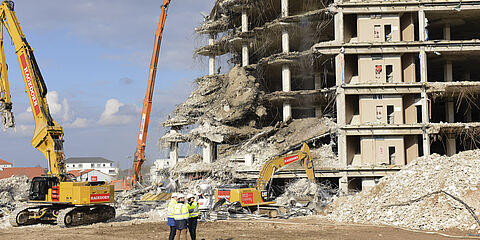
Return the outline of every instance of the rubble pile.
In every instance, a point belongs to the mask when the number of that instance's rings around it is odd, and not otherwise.
[[[153,185],[142,189],[122,192],[120,193],[116,193],[115,198],[116,217],[114,221],[127,221],[135,219],[152,220],[166,220],[167,216],[167,207],[168,201],[159,201],[141,202],[140,200],[147,194],[154,194],[166,191],[164,189],[159,187],[154,187]]]
[[[205,76],[196,80],[197,87],[185,102],[177,107],[175,111],[176,117],[181,118],[199,120],[199,122],[209,122],[214,125],[216,123],[228,125],[237,125],[238,121],[242,121],[250,115],[257,115],[260,117],[267,113],[263,106],[257,106],[259,93],[259,85],[256,81],[255,77],[251,75],[243,68],[236,66],[228,74],[224,75]]]
[[[312,182],[308,179],[302,178],[291,183],[287,186],[284,193],[276,199],[278,205],[283,206],[288,206],[292,207],[297,206],[302,206],[309,205],[313,204],[321,206],[325,206],[333,200],[336,195],[337,197],[338,188],[336,188],[327,182],[323,183],[316,183]]]
[[[460,153],[450,157],[434,154],[428,157],[421,157],[411,163],[402,170],[394,174],[385,177],[373,188],[353,196],[340,197],[331,204],[326,210],[327,218],[342,222],[364,223],[390,225],[425,230],[445,230],[451,228],[455,228],[463,230],[472,230],[480,228],[472,216],[467,210],[464,205],[443,193],[430,194],[442,190],[462,200],[473,209],[477,209],[476,215],[480,214],[480,196],[479,192],[480,174],[480,150],[473,150]]]
[[[28,199],[28,192],[29,187],[28,178],[24,176],[18,177],[13,176],[9,178],[3,179],[0,180],[0,224],[1,226],[5,225],[8,221],[7,219],[10,212],[12,212],[16,207],[21,205],[25,203]]]

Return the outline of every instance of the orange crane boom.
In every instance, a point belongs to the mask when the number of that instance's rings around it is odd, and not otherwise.
[[[142,181],[141,172],[141,167],[145,160],[145,151],[147,136],[152,104],[155,81],[158,61],[163,32],[166,20],[168,8],[171,0],[164,0],[162,7],[161,13],[156,33],[153,52],[151,60],[146,95],[144,100],[139,131],[138,136],[136,150],[134,158],[133,174],[132,179],[133,183]]]

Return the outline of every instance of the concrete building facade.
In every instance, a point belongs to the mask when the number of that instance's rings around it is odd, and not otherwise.
[[[337,178],[339,188],[345,192],[370,188],[382,177],[401,168],[419,157],[436,153],[449,155],[477,147],[480,116],[478,100],[480,70],[474,66],[479,62],[480,44],[477,24],[480,20],[480,5],[478,1],[429,0],[383,1],[364,0],[360,1],[283,0],[218,0],[206,22],[196,31],[209,37],[208,44],[197,49],[196,53],[209,59],[210,75],[215,75],[215,60],[217,56],[228,55],[232,56],[231,62],[244,68],[256,68],[268,105],[266,122],[273,125],[280,121],[288,122],[292,119],[329,117],[337,120],[336,147],[340,167],[316,169],[316,178]],[[210,163],[214,161],[216,152],[216,143],[207,143],[203,155],[204,162]]]

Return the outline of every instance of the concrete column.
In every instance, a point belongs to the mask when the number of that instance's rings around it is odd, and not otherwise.
[[[422,136],[423,142],[423,151],[425,156],[431,155],[430,154],[430,138],[426,131],[426,126],[429,122],[429,101],[427,93],[425,88],[422,88],[421,96],[422,112],[422,118],[423,132]],[[427,59],[425,49],[422,47],[420,50],[419,58],[420,58],[420,79],[422,83],[424,83],[428,81],[427,74]]]
[[[344,43],[344,21],[343,12],[337,12],[334,17],[335,36],[335,41],[339,43]]]
[[[336,103],[337,107],[337,123],[338,127],[343,127],[347,124],[346,121],[346,97],[345,98],[344,88],[340,87],[338,88],[337,89]]]
[[[249,64],[249,51],[248,44],[249,43],[246,42],[242,43],[242,67],[248,66]],[[248,17],[246,9],[242,10],[242,32],[247,32],[248,30]]]
[[[336,68],[336,84],[337,86],[341,86],[345,83],[345,79],[344,72],[345,64],[344,53],[339,53],[335,58]]]
[[[247,43],[243,43],[242,46],[242,67],[245,67],[249,65],[249,50],[248,45]]]
[[[429,111],[428,96],[425,91],[425,89],[422,89],[421,95],[422,113],[422,118],[423,132],[422,136],[423,142],[423,148],[424,156],[426,156],[430,155],[430,138],[427,132],[426,131],[426,124],[428,124],[429,120]]]
[[[292,117],[292,111],[290,103],[286,102],[284,103],[283,104],[283,121],[285,122],[289,121]]]
[[[282,65],[282,91],[287,92],[291,91],[291,75],[290,66],[286,65]],[[286,53],[290,52],[289,45],[289,37],[288,30],[283,28],[282,33],[282,53]],[[291,119],[292,117],[292,111],[290,103],[284,101],[283,106],[283,121],[285,122]],[[289,14],[288,10],[289,0],[281,0],[281,17],[287,17]]]
[[[287,17],[289,14],[288,8],[289,4],[289,0],[281,0],[281,17],[284,18],[282,17]]]
[[[319,90],[323,88],[323,78],[322,78],[323,76],[321,72],[316,72],[314,75],[314,86],[315,90]]]
[[[209,75],[214,75],[215,73],[215,57],[214,55],[210,55],[209,58]],[[211,36],[210,34],[209,42],[209,46],[214,45],[214,38],[213,34]]]
[[[215,161],[216,155],[215,157],[216,149],[216,144],[211,142],[206,143],[206,146],[203,147],[203,162],[206,163],[212,163]]]
[[[347,162],[347,137],[345,131],[341,129],[339,129],[337,134],[338,148],[338,154],[339,162],[341,167],[347,167],[348,163]]]
[[[241,17],[242,23],[242,29],[241,27],[242,32],[247,32],[248,30],[248,17],[246,9],[243,9],[242,12],[242,19]]]
[[[322,85],[323,81],[322,76],[323,76],[321,72],[316,72],[314,75],[314,89],[317,90],[318,90],[322,89],[323,86]],[[315,117],[317,118],[321,118],[323,115],[323,110],[321,106],[315,106]]]
[[[451,28],[450,24],[445,24],[443,28],[443,36],[445,40],[451,40]]]
[[[420,59],[420,77],[421,82],[426,82],[428,81],[427,72],[427,55],[424,48],[422,47],[420,51],[419,57]]]
[[[169,162],[170,167],[171,167],[175,166],[178,162],[178,143],[176,142],[171,142],[170,145],[170,164]]]
[[[283,65],[282,68],[282,91],[285,92],[290,92],[291,90],[291,74],[290,67],[287,65]],[[285,122],[291,119],[292,117],[292,111],[290,103],[286,102],[284,102],[283,107],[283,121]]]
[[[348,178],[346,174],[344,174],[339,180],[339,185],[340,195],[344,195],[348,194]]]
[[[450,123],[451,123],[455,122],[454,115],[454,102],[452,98],[448,96],[446,106],[446,121]],[[456,154],[456,142],[455,135],[450,133],[447,137],[446,145],[447,155],[450,156]],[[445,82],[452,82],[453,80],[453,68],[452,63],[451,61],[447,61],[444,65],[444,76]],[[450,34],[449,31],[450,30],[448,27],[447,35],[449,36],[446,36],[446,32],[444,27],[444,37],[448,37],[448,39]]]
[[[425,21],[425,13],[423,9],[422,9],[418,11],[419,33],[419,40],[421,41],[425,41],[426,34],[425,33],[426,22]]]
[[[282,68],[282,91],[285,92],[290,92],[291,90],[291,73],[289,65],[283,65]]]
[[[289,45],[289,34],[287,30],[288,29],[283,29],[282,32],[282,51],[283,53],[287,53],[290,52]]]

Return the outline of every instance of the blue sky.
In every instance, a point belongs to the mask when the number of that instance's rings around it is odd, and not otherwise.
[[[135,150],[141,108],[145,94],[149,64],[153,47],[153,41],[163,0],[144,0],[140,1],[122,0],[16,0],[15,11],[28,41],[34,50],[38,62],[49,91],[48,101],[55,120],[63,126],[65,131],[65,152],[67,157],[96,156],[106,157],[119,163],[122,168],[130,167],[131,161],[127,156],[132,156]],[[151,119],[147,143],[147,158],[151,160],[163,157],[165,153],[160,151],[157,142],[165,130],[159,125],[173,109],[187,98],[193,87],[193,79],[206,74],[208,67],[205,60],[193,58],[193,50],[205,41],[194,34],[194,28],[200,25],[203,18],[199,12],[209,12],[215,0],[175,0],[171,3],[163,38],[157,75]],[[46,167],[47,161],[40,152],[32,148],[30,143],[33,132],[33,120],[15,54],[8,35],[6,37],[5,48],[9,72],[9,78],[17,126],[16,131],[10,130],[0,132],[0,158],[13,163],[16,167],[40,165]]]

